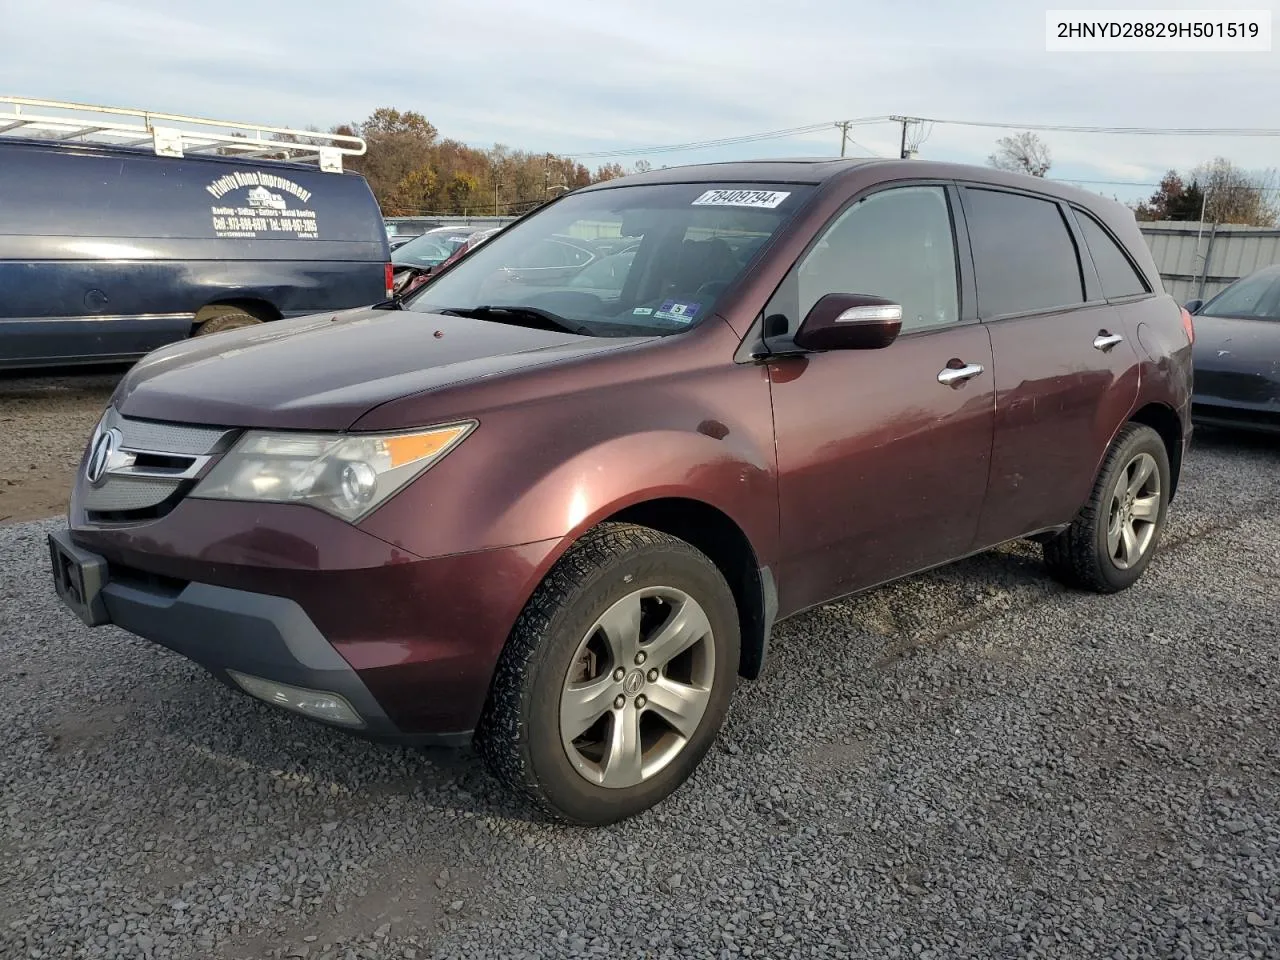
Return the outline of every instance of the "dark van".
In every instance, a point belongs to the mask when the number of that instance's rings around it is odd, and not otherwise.
[[[388,242],[378,204],[363,176],[348,172],[322,172],[317,165],[231,156],[158,156],[152,148],[0,137],[0,369],[71,363],[131,361],[156,348],[184,338],[289,317],[372,304],[389,297],[390,272]]]

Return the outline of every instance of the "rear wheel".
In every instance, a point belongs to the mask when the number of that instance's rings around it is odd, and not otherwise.
[[[661,532],[627,524],[606,524],[586,535],[551,571],[522,613],[501,656],[485,714],[475,740],[494,775],[558,818],[585,825],[601,825],[629,817],[661,801],[689,777],[712,743],[727,709],[738,667],[739,627],[733,595],[715,564],[689,544]]]
[[[1159,434],[1145,425],[1130,423],[1121,430],[1107,455],[1088,502],[1081,509],[1068,529],[1044,543],[1044,556],[1051,574],[1070,586],[1106,593],[1124,590],[1139,579],[1151,561],[1166,521],[1171,475],[1167,451]]]
[[[262,320],[240,311],[235,311],[216,315],[202,322],[195,328],[194,336],[200,336],[260,324]]]

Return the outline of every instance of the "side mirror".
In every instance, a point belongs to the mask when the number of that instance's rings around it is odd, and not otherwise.
[[[843,294],[828,294],[819,299],[808,312],[794,337],[797,346],[810,350],[851,349],[879,349],[889,346],[898,336],[901,329],[902,307],[894,302],[874,296]]]
[[[1196,298],[1185,302],[1184,307],[1188,313],[1195,315],[1201,308],[1204,304],[1205,300]]]

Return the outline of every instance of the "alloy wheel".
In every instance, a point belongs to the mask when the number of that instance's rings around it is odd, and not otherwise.
[[[1107,530],[1107,546],[1112,561],[1118,569],[1127,570],[1140,561],[1149,549],[1155,536],[1161,508],[1161,489],[1160,472],[1154,459],[1149,453],[1140,453],[1121,471],[1111,494]]]
[[[671,763],[696,733],[710,700],[715,673],[715,646],[709,619],[699,603],[682,590],[664,586],[652,586],[635,591],[612,604],[583,636],[567,673],[560,700],[560,734],[567,755],[578,774],[593,784],[608,788],[627,788],[649,779]]]

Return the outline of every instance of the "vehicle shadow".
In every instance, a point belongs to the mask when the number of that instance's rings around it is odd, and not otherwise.
[[[260,803],[281,791],[292,793],[316,823],[329,818],[336,806],[339,818],[390,802],[472,817],[491,817],[535,823],[548,821],[516,800],[489,775],[475,750],[401,745],[366,738],[300,718],[250,698],[175,655],[149,648],[153,655],[173,656],[182,675],[162,702],[151,705],[146,723],[155,725],[146,735],[183,754],[186,771],[174,777],[195,778],[230,805],[241,804],[247,784]],[[157,769],[158,776],[170,776],[162,769]]]
[[[165,657],[163,673],[179,672],[167,685],[156,678],[155,687],[166,689],[139,718],[146,727],[145,739],[162,743],[169,759],[137,758],[163,780],[200,782],[203,790],[231,808],[243,803],[246,789],[262,804],[281,791],[295,796],[303,819],[316,822],[354,816],[392,802],[422,815],[442,812],[469,819],[492,818],[543,826],[557,823],[515,798],[489,774],[476,750],[405,746],[371,740],[296,717],[239,693],[181,657],[147,645],[148,655]],[[764,680],[767,686],[786,682],[789,674],[807,669],[806,636],[834,613],[854,646],[864,645],[857,638],[872,639],[871,657],[852,657],[844,670],[886,670],[903,657],[941,642],[957,630],[967,629],[1014,606],[1032,605],[1061,590],[1044,572],[1036,544],[1017,542],[807,611],[780,624]],[[735,706],[739,724],[750,725],[751,696]],[[182,755],[182,762],[172,763],[174,753]]]
[[[1243,452],[1272,456],[1280,460],[1280,433],[1215,426],[1203,426],[1197,425],[1194,430],[1192,441],[1192,450],[1200,449],[1217,451],[1222,453]]]

